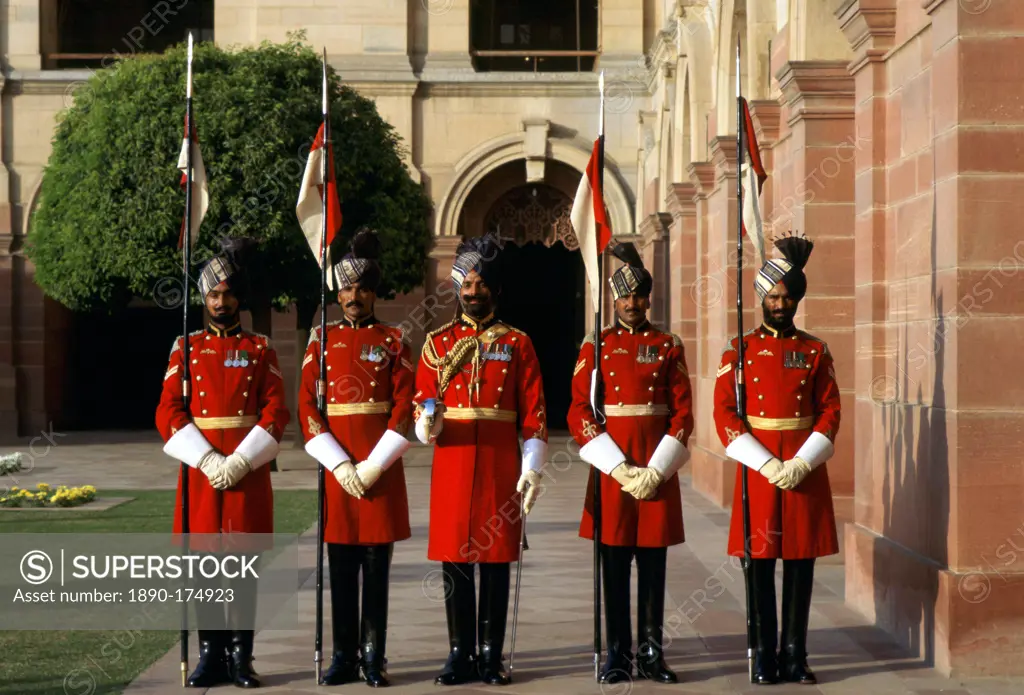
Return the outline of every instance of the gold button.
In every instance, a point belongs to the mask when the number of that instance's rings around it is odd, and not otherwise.
[[[618,335],[622,335],[623,331],[621,329],[619,330],[618,331]]]
[[[619,401],[621,402],[618,402],[618,405],[621,406],[623,405],[623,402]]]
[[[499,404],[496,404],[492,407],[495,409],[499,409]]]
[[[460,402],[457,407],[462,408],[463,406]]]
[[[205,409],[203,409],[202,412],[203,415],[206,415],[208,411]]]
[[[327,370],[331,370],[333,366],[329,365],[327,366]]]
[[[246,391],[247,392],[243,392],[243,396],[246,397],[248,396],[248,392]]]
[[[812,349],[811,352],[811,354],[816,354],[817,350],[816,349]]]
[[[801,385],[805,385],[806,384],[806,380],[801,380]]]
[[[652,376],[656,378],[658,376],[658,372],[654,372]]]
[[[653,405],[653,401],[649,401],[648,404],[649,406]]]
[[[798,395],[796,396],[797,400],[802,400],[802,395]]]
[[[336,402],[336,400],[333,396],[331,399],[332,402]]]
[[[796,417],[799,417],[800,416],[800,412],[798,410],[795,414]]]
[[[257,349],[261,350],[265,347],[263,345],[259,345],[258,344]]]
[[[504,391],[503,390],[503,387],[499,387],[496,389],[500,392]]]
[[[205,397],[205,392],[200,392],[200,394],[198,394],[202,397]]]
[[[192,364],[196,364],[198,363],[198,359],[193,359],[192,362]]]
[[[448,341],[448,337],[443,337],[443,342],[447,342]]]
[[[760,338],[763,339],[766,337],[765,334],[760,334]]]
[[[603,358],[603,359],[607,360],[609,357],[608,355],[604,355]]]
[[[517,337],[513,336],[512,339],[513,342],[517,341]]]
[[[325,348],[323,351],[323,352],[325,355],[329,353],[329,350]]]
[[[759,400],[763,400],[764,396],[760,394],[759,393],[758,398]]]
[[[650,335],[650,333],[649,332],[645,332],[643,333],[644,337],[646,337]]]
[[[748,365],[752,365],[752,360],[748,360],[747,363]]]
[[[254,365],[258,364],[258,360],[253,359],[255,360],[252,361],[253,365]]]
[[[619,386],[615,386],[615,391],[619,391],[620,389],[620,387]]]
[[[375,371],[380,371],[381,367],[380,368],[379,366],[375,368]]]
[[[333,381],[331,381],[330,384],[330,386],[333,386],[335,382]]]
[[[765,415],[765,411],[760,411],[760,415],[763,416]]]
[[[664,356],[659,356],[659,361],[663,361],[664,360]]]
[[[664,347],[669,347],[670,345],[670,343],[666,342],[664,343]]]
[[[238,413],[239,417],[240,416],[244,415],[244,410],[239,410]]]
[[[201,375],[197,375],[196,377],[197,381],[201,381],[202,380],[202,376]]]
[[[252,381],[252,377],[251,375],[247,377],[248,382],[249,381]]]
[[[206,340],[210,340],[211,338],[208,334],[205,338]]]
[[[507,369],[503,369],[502,372],[502,374],[507,374]]]
[[[653,391],[655,387],[651,386],[649,387],[649,391]]]
[[[613,377],[615,376],[615,372],[609,372],[609,376]]]
[[[461,384],[457,384],[456,387],[457,391],[459,389],[461,389]]]
[[[759,378],[758,377],[754,377],[753,380],[753,382],[757,383],[759,380]]]
[[[371,398],[368,399],[368,402],[372,403],[375,402],[375,399],[371,397]]]
[[[386,343],[390,343],[392,342],[392,338],[391,337],[387,337],[389,338],[386,338]]]
[[[376,386],[376,382],[372,381],[371,380],[370,385],[371,387],[375,387]]]

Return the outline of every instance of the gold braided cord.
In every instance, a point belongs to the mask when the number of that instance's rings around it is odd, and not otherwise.
[[[469,359],[473,359],[476,366],[478,354],[479,342],[475,336],[467,336],[458,340],[438,363],[439,381],[438,397],[442,397],[445,391],[453,378]]]

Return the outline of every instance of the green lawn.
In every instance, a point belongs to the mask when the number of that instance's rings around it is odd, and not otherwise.
[[[122,631],[0,631],[0,695],[107,695],[121,692],[128,683],[178,642],[179,631],[155,631],[134,632]],[[173,491],[109,491],[108,496],[135,497],[133,501],[103,512],[0,512],[0,533],[106,533],[169,533],[175,496]],[[284,490],[275,492],[275,533],[301,533],[316,522],[316,490]],[[190,641],[190,668],[194,668],[197,658],[194,633]]]

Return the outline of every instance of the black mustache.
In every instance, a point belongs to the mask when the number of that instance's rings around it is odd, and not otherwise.
[[[362,308],[362,303],[357,300],[354,300],[346,304],[346,308],[353,307],[357,307]]]

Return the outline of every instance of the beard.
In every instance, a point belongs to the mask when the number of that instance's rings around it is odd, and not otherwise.
[[[488,298],[472,296],[461,297],[461,302],[463,310],[467,315],[476,320],[484,319],[491,313],[493,309],[491,300]],[[480,301],[471,301],[475,299]]]
[[[764,321],[767,326],[776,330],[782,330],[790,328],[793,324],[796,308],[790,309],[779,309],[774,312],[770,311],[764,306],[762,306]]]
[[[237,321],[237,311],[225,310],[221,313],[211,313],[211,321],[216,324],[223,327],[228,327],[234,325]]]

